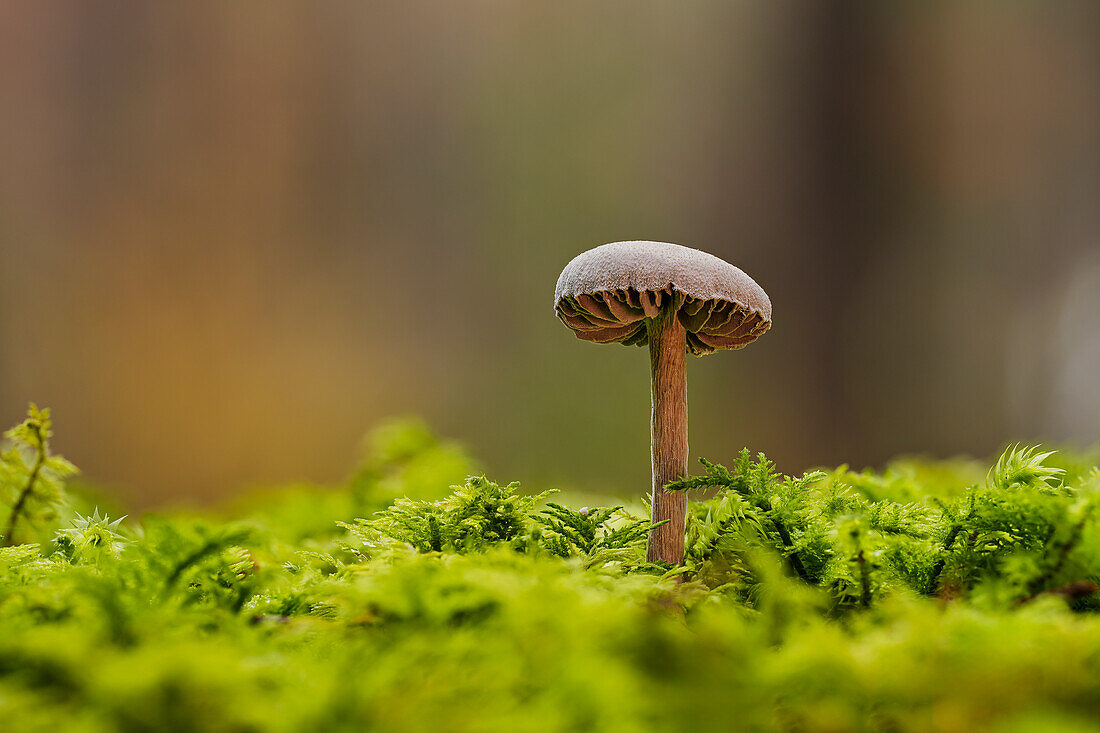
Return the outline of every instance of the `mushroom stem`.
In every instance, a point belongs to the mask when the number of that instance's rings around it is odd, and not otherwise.
[[[686,475],[688,450],[687,431],[686,368],[687,345],[686,330],[676,315],[678,295],[674,294],[672,303],[653,318],[645,319],[651,359],[651,387],[652,409],[651,439],[652,479],[652,523],[668,521],[650,532],[647,548],[647,561],[661,561],[677,565],[683,560],[686,504],[684,492],[671,492],[664,490],[667,484]]]

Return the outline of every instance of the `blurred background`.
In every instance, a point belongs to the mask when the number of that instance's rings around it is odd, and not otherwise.
[[[495,479],[633,495],[648,487],[648,359],[644,350],[579,342],[553,315],[551,294],[560,269],[578,252],[615,239],[656,239],[699,247],[742,267],[770,292],[775,328],[751,347],[689,362],[691,453],[727,461],[743,446],[765,451],[788,473],[816,464],[878,465],[895,453],[988,455],[1007,439],[1094,443],[1100,426],[1100,3],[947,2],[564,2],[90,3],[74,1],[0,4],[0,423],[15,424],[30,399],[54,408],[58,450],[134,507],[216,499],[250,484],[340,480],[354,464],[359,436],[387,415],[416,414],[467,445]]]

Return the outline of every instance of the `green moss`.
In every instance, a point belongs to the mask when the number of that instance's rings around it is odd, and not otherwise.
[[[880,473],[837,470],[789,478],[747,451],[729,468],[706,463],[703,475],[676,486],[706,496],[690,503],[684,567],[659,567],[643,560],[647,522],[616,507],[569,507],[481,477],[467,478],[471,464],[455,446],[438,440],[419,424],[391,425],[373,436],[368,454],[345,487],[329,490],[304,487],[252,496],[229,517],[162,516],[119,522],[97,514],[74,518],[63,484],[70,467],[48,452],[48,413],[35,411],[9,438],[0,473],[0,521],[24,498],[9,547],[0,548],[0,731],[493,731],[498,730],[1083,731],[1100,729],[1100,628],[1095,591],[1100,567],[1100,526],[1095,512],[1100,476],[1087,457],[1013,447],[987,472],[970,463],[899,462]]]

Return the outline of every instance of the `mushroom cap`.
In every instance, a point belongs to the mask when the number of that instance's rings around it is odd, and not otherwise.
[[[764,290],[742,270],[711,254],[675,244],[645,241],[628,241],[605,244],[580,254],[567,264],[558,279],[555,291],[555,314],[582,339],[598,343],[647,344],[648,336],[644,318],[657,316],[664,307],[671,306],[687,332],[688,351],[696,355],[711,353],[717,349],[737,349],[754,341],[771,327],[771,302]]]

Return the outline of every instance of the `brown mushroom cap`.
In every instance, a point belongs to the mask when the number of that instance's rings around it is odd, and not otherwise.
[[[711,254],[675,244],[644,241],[630,241],[605,244],[578,255],[561,272],[555,290],[555,309],[558,317],[582,339],[599,343],[619,342],[625,345],[645,345],[648,337],[643,318],[655,317],[670,300],[687,332],[688,351],[697,356],[717,350],[740,348],[755,340],[771,327],[771,303],[767,295],[755,281],[738,268]]]

